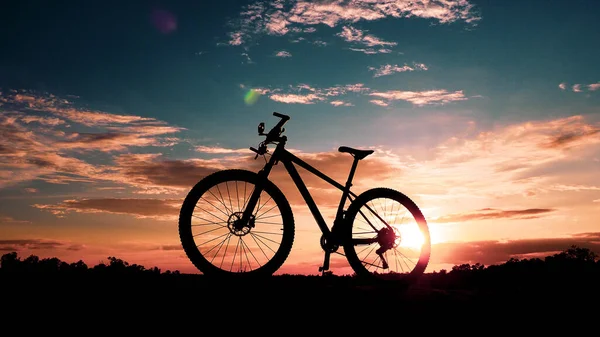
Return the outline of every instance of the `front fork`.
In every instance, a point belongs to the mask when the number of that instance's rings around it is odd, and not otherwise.
[[[264,187],[266,178],[266,174],[261,170],[258,174],[259,178],[243,212],[241,220],[242,224],[248,224],[253,215],[253,213],[258,203],[259,199]]]
[[[277,163],[276,154],[274,153],[269,160],[261,170],[257,173],[258,179],[256,183],[255,188],[250,197],[243,212],[242,219],[241,218],[242,224],[248,224],[253,214],[254,210],[258,203],[261,194],[267,181],[270,172],[273,166]],[[277,148],[275,151],[277,152]]]

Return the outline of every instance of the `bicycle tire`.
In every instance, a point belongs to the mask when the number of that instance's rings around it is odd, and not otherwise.
[[[193,234],[193,228],[192,219],[199,200],[210,193],[213,197],[214,195],[210,189],[216,186],[221,195],[219,184],[225,183],[229,192],[230,182],[244,182],[244,188],[248,183],[255,186],[259,178],[257,173],[245,170],[235,169],[217,171],[207,176],[201,180],[190,190],[181,207],[179,218],[179,234],[182,246],[188,258],[196,268],[206,276],[227,277],[239,276],[256,277],[270,276],[278,270],[288,257],[294,241],[295,224],[290,204],[277,186],[269,180],[264,180],[264,186],[261,196],[266,193],[273,200],[281,215],[281,240],[276,250],[269,247],[275,253],[269,257],[265,251],[260,252],[263,256],[251,254],[246,254],[248,265],[252,263],[251,259],[264,258],[268,260],[264,264],[258,263],[256,268],[248,269],[241,268],[245,260],[240,256],[240,269],[236,270],[224,268],[213,263],[215,258],[221,251],[221,246],[211,260],[206,250],[201,251],[200,245],[196,241],[200,237]],[[234,208],[233,204],[225,213],[231,213],[227,221],[227,225],[207,223],[195,226],[213,225],[217,228],[213,231],[222,230],[229,239],[238,235],[238,244],[235,251],[239,248],[241,251],[249,247],[247,243],[259,245],[271,242],[270,237],[280,237],[273,233],[266,233],[274,235],[267,238],[265,233],[251,235],[249,242],[244,243],[239,231],[235,231],[232,224],[232,216],[235,220],[241,213],[242,209],[232,212]],[[257,222],[255,228],[243,227],[249,232],[243,235],[250,234],[256,228],[270,226],[261,224]],[[224,260],[228,251],[226,246],[222,259]],[[234,256],[231,265],[237,264]],[[227,209],[226,203],[220,203]],[[206,231],[205,236],[212,235]],[[240,199],[237,195],[238,207]],[[250,194],[254,188],[249,188]],[[240,208],[245,208],[245,203]],[[201,218],[206,221],[206,216]],[[238,189],[238,183],[234,184]],[[231,198],[228,203],[232,203]]]
[[[429,230],[425,218],[417,205],[408,197],[402,193],[396,190],[387,188],[374,188],[361,193],[350,205],[346,213],[346,224],[343,235],[344,235],[343,245],[346,258],[357,277],[367,279],[370,281],[395,281],[398,283],[402,283],[407,286],[413,284],[424,272],[429,262],[431,247]],[[354,228],[358,228],[357,219],[360,210],[367,204],[376,199],[387,199],[397,202],[408,210],[417,224],[423,240],[419,256],[414,268],[408,273],[393,272],[386,274],[377,272],[380,268],[376,267],[374,272],[368,269],[374,265],[363,261],[357,254],[356,245],[357,240],[353,236]],[[399,266],[403,268],[401,262]],[[394,269],[399,269],[397,265]],[[364,234],[362,231],[357,233]]]

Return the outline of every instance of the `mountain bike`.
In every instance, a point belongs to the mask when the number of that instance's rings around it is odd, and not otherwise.
[[[265,136],[265,140],[259,143],[258,148],[249,147],[255,154],[255,160],[260,156],[265,158],[265,166],[257,172],[244,169],[225,169],[208,175],[202,179],[190,190],[182,204],[179,217],[179,235],[183,249],[194,266],[206,276],[224,277],[241,276],[271,276],[278,270],[289,256],[295,237],[295,223],[290,203],[277,185],[268,178],[273,166],[282,163],[299,191],[322,233],[320,244],[324,252],[324,263],[318,270],[324,274],[329,271],[330,255],[334,253],[344,255],[356,277],[372,280],[413,282],[424,273],[430,259],[430,237],[427,222],[418,206],[406,195],[394,189],[382,187],[372,188],[357,195],[350,190],[359,161],[372,154],[374,150],[364,150],[341,146],[337,151],[350,154],[354,158],[345,186],[339,183],[287,150],[284,124],[290,120],[289,116],[274,111],[273,115],[280,118],[277,124],[266,134],[264,121],[258,124],[258,136]],[[341,197],[333,223],[330,228],[294,164],[301,167],[342,191]],[[272,154],[267,147],[272,144],[276,145]]]

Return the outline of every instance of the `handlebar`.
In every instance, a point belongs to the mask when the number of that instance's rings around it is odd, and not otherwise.
[[[267,137],[264,141],[260,143],[258,150],[253,147],[249,149],[256,153],[255,159],[260,155],[264,155],[267,151],[267,144],[279,141],[286,140],[285,136],[282,137],[281,134],[284,131],[283,126],[290,118],[289,116],[276,112],[272,112],[274,116],[281,118],[279,122],[266,134],[261,131],[264,129],[264,123],[260,123],[259,128],[259,135],[264,135]]]
[[[281,114],[277,112],[273,112],[273,115],[280,118],[285,119],[286,121],[290,119],[290,117],[286,115]]]
[[[273,112],[273,115],[277,117],[281,118],[277,125],[272,128],[268,133],[266,137],[265,143],[269,143],[278,140],[283,130],[282,129],[283,125],[291,118],[289,116],[281,114],[277,112]]]

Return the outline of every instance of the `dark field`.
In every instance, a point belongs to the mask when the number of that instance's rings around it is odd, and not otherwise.
[[[347,276],[317,276],[283,275],[252,282],[228,282],[208,279],[202,275],[193,275],[149,269],[114,258],[106,265],[88,267],[83,264],[67,264],[56,259],[20,259],[14,254],[3,255],[0,273],[0,284],[3,290],[2,305],[7,310],[4,316],[35,311],[49,315],[86,317],[137,320],[144,318],[144,324],[164,324],[168,322],[209,325],[218,322],[221,327],[246,331],[260,331],[262,325],[296,324],[298,329],[318,327],[325,321],[335,322],[344,331],[355,331],[354,324],[390,329],[407,320],[432,323],[431,325],[415,324],[428,329],[442,328],[434,322],[452,321],[456,324],[482,324],[486,322],[503,322],[498,328],[515,325],[551,331],[558,326],[565,326],[572,332],[592,324],[596,335],[600,297],[600,265],[595,254],[587,249],[573,247],[561,253],[541,259],[513,260],[496,266],[466,265],[456,266],[449,272],[425,274],[418,283],[407,289],[394,285],[375,285]]]

